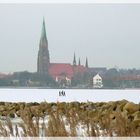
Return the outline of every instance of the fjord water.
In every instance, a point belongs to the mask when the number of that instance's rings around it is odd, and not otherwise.
[[[140,101],[140,90],[131,90],[127,89],[120,90],[116,90],[92,89],[86,90],[88,89],[11,89],[3,88],[1,89],[0,90],[0,101],[7,102],[44,102],[42,101],[51,102],[73,102],[71,101],[85,102],[89,101],[94,102],[104,102],[121,100],[125,99],[126,100],[131,101],[135,103],[139,103]]]

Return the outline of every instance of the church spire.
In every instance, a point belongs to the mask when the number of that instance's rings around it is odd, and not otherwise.
[[[75,67],[76,65],[76,60],[75,51],[74,53],[73,64]]]
[[[48,46],[48,41],[46,35],[45,23],[45,19],[43,17],[43,22],[41,36],[39,46],[38,56],[37,65],[37,72],[42,75],[47,75],[48,73],[50,61]]]
[[[85,67],[89,68],[88,67],[88,60],[86,56],[86,62]]]
[[[78,65],[80,66],[81,64],[80,59],[79,57],[79,61]]]
[[[41,38],[46,38],[46,31],[45,24],[45,20],[43,16],[43,22],[42,29]]]

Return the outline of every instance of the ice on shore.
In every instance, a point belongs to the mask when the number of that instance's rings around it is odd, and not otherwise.
[[[103,89],[99,90],[91,89],[93,90],[81,89],[0,89],[0,101],[9,102],[40,102],[44,101],[51,102],[70,102],[74,101],[85,102],[89,101],[94,102],[105,102],[112,101],[123,100],[123,99],[131,101],[135,103],[139,103],[140,101],[140,90],[105,90]],[[63,91],[65,94],[64,96],[59,93]]]

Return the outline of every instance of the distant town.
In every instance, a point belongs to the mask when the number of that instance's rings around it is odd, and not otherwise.
[[[140,88],[140,69],[122,69],[112,68],[108,69],[105,67],[90,67],[88,63],[88,57],[84,56],[82,57],[86,57],[85,64],[81,64],[80,58],[79,57],[77,62],[77,60],[75,52],[74,51],[73,58],[73,62],[69,63],[62,62],[60,63],[54,63],[50,62],[50,57],[48,43],[45,26],[45,21],[43,18],[43,22],[41,35],[37,60],[37,72],[32,73],[27,71],[15,72],[11,74],[8,74],[0,73],[0,87],[31,87],[52,88],[72,88],[77,89],[75,88],[86,89],[117,89],[136,88]]]

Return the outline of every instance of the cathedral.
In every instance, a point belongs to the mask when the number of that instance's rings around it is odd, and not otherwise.
[[[70,84],[71,84],[71,80],[73,76],[77,73],[83,74],[87,71],[88,67],[88,61],[86,57],[86,62],[85,66],[81,65],[80,60],[80,58],[78,64],[76,62],[76,57],[74,52],[73,64],[67,63],[51,63],[50,60],[48,45],[48,42],[46,34],[45,24],[45,20],[43,18],[43,22],[41,36],[39,46],[38,56],[37,65],[37,70],[38,74],[42,75],[46,75],[48,74],[57,82],[62,82],[60,81],[65,80]]]

